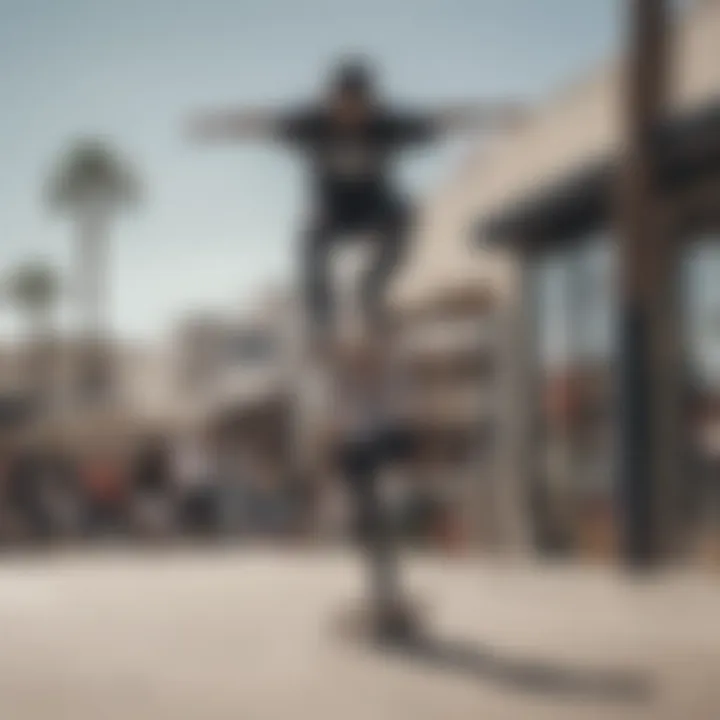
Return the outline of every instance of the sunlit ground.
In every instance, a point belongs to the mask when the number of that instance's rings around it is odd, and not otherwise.
[[[355,603],[362,590],[362,573],[354,556],[343,552],[252,549],[141,552],[109,550],[0,560],[0,718],[11,720],[95,720],[262,719],[335,720],[432,719],[655,718],[712,720],[720,715],[720,582],[688,573],[633,583],[610,569],[562,567],[543,570],[464,559],[412,558],[408,580],[426,610],[426,623],[431,639],[411,652],[385,652],[338,633],[336,618]]]

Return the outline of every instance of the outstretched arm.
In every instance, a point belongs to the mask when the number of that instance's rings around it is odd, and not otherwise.
[[[455,134],[503,131],[511,130],[520,125],[528,115],[527,108],[519,103],[502,101],[498,102],[484,101],[480,102],[451,105],[434,110],[418,113],[398,113],[393,116],[389,124],[391,135],[398,142],[412,143],[429,141],[445,135]]]
[[[191,139],[198,141],[243,141],[261,139],[274,139],[280,134],[285,121],[280,112],[257,109],[246,109],[244,110],[224,110],[199,114],[192,118],[188,125],[188,132]]]
[[[529,114],[528,107],[518,102],[506,101],[486,101],[454,105],[438,110],[433,116],[433,121],[438,131],[442,133],[460,133],[482,131],[511,130],[521,125]]]

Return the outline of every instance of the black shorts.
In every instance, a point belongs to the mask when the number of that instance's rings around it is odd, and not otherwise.
[[[417,445],[415,435],[411,428],[398,424],[378,428],[378,432],[369,437],[357,438],[347,438],[338,449],[337,458],[340,466],[349,482],[365,482],[375,474],[381,468],[391,464],[410,460],[413,456]]]
[[[318,202],[318,214],[323,225],[330,231],[336,233],[356,233],[387,228],[402,227],[408,215],[408,209],[406,203],[395,195],[384,190],[373,187],[354,189],[337,188],[323,193]]]

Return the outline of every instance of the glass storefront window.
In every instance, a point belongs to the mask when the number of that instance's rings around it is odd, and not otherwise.
[[[686,368],[689,399],[689,416],[688,420],[690,449],[686,486],[689,510],[699,542],[711,541],[720,531],[720,234],[707,234],[691,239],[684,247],[682,267],[682,301],[686,350]]]
[[[684,297],[687,317],[686,328],[689,368],[693,380],[706,388],[720,390],[720,234],[703,236],[688,244],[683,263]]]
[[[582,506],[599,504],[609,509],[612,505],[614,442],[613,363],[616,352],[615,329],[616,325],[615,258],[614,246],[605,234],[596,234],[543,253],[532,266],[534,293],[533,304],[536,315],[536,374],[538,411],[537,436],[537,491],[544,496],[540,503],[548,517],[544,522],[565,544],[576,542],[574,529]]]

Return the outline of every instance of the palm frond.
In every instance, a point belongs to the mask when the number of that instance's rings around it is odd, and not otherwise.
[[[61,285],[59,275],[52,265],[39,261],[29,261],[13,269],[5,280],[3,290],[10,301],[25,310],[40,310],[50,307],[56,300],[60,292]]]
[[[84,138],[74,143],[60,159],[50,177],[45,189],[47,202],[53,207],[63,210],[74,210],[83,209],[100,204],[113,210],[132,205],[138,201],[140,192],[138,180],[128,164],[108,142],[97,138]]]

